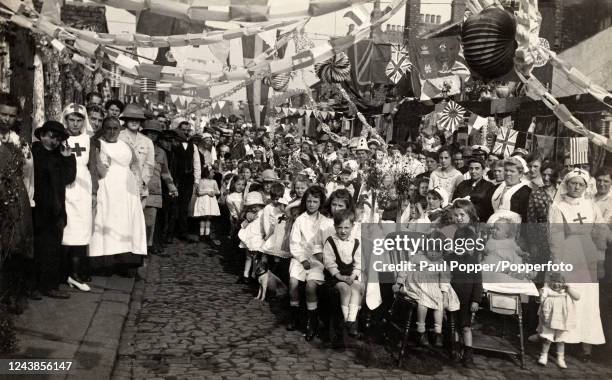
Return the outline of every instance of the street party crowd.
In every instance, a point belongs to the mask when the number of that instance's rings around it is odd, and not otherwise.
[[[70,297],[62,283],[80,291],[90,291],[91,275],[135,277],[148,255],[167,255],[164,248],[178,238],[188,244],[200,241],[212,247],[223,246],[243,270],[236,282],[250,287],[265,273],[264,299],[271,275],[280,281],[274,287],[278,296],[288,295],[288,330],[302,330],[308,342],[316,338],[330,302],[320,294],[323,286],[337,290],[345,331],[355,338],[363,331],[358,322],[365,307],[375,308],[390,297],[411,299],[416,305],[416,344],[441,347],[444,310],[456,313],[462,365],[473,366],[471,325],[483,302],[483,273],[399,273],[395,282],[372,303],[367,264],[360,233],[363,223],[401,223],[405,231],[426,232],[428,237],[472,238],[487,235],[486,247],[461,253],[432,249],[417,254],[432,264],[451,259],[466,263],[508,261],[532,263],[569,260],[586,273],[535,273],[528,279],[537,285],[539,297],[526,325],[529,334],[541,341],[540,365],[547,365],[549,346],[556,345],[556,365],[565,369],[564,344],[583,344],[582,359],[589,360],[592,346],[606,343],[601,319],[599,281],[609,275],[610,257],[605,255],[611,234],[607,226],[612,215],[610,168],[591,168],[587,161],[561,165],[516,148],[510,157],[497,156],[485,145],[462,146],[441,133],[424,128],[415,142],[384,140],[374,131],[352,138],[344,131],[327,127],[309,135],[292,123],[271,120],[268,126],[255,126],[234,115],[201,121],[114,100],[103,103],[100,94],[89,94],[86,105],[68,104],[59,121],[47,121],[34,131],[34,143],[24,136],[17,118],[19,105],[9,97],[0,100],[0,239],[3,302],[10,312],[20,314],[29,300]],[[433,332],[426,315],[433,314]]]

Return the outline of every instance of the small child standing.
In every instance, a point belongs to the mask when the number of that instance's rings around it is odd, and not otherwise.
[[[560,273],[552,273],[548,281],[540,291],[540,297],[541,303],[539,311],[539,321],[538,332],[543,340],[541,353],[538,362],[540,365],[546,366],[548,359],[548,351],[553,341],[557,346],[557,363],[560,368],[567,368],[564,357],[564,343],[566,340],[566,332],[576,327],[576,312],[574,301],[579,300],[580,294],[568,284],[566,284]]]
[[[483,289],[481,272],[469,272],[456,269],[451,272],[451,285],[459,299],[459,310],[456,314],[457,318],[457,326],[461,328],[464,348],[463,350],[462,363],[465,368],[474,368],[472,345],[472,314],[477,312],[482,298]],[[479,263],[479,255],[477,251],[466,249],[464,253],[455,252],[447,257],[447,261],[455,261],[460,265],[474,265]],[[478,237],[471,227],[464,226],[457,229],[454,235],[454,240],[459,242],[459,239],[476,241]]]
[[[200,241],[210,242],[211,222],[211,217],[220,215],[220,211],[216,196],[218,196],[220,193],[217,183],[214,179],[215,170],[208,166],[203,168],[202,175],[197,191],[197,197],[195,201],[193,217],[200,218],[200,229],[199,233],[200,237]]]
[[[358,335],[357,315],[361,302],[362,296],[361,273],[361,249],[359,239],[353,237],[352,233],[355,222],[355,214],[350,210],[346,209],[335,212],[334,219],[335,234],[327,238],[323,250],[323,258],[326,270],[333,276],[333,282],[340,293],[341,307],[347,329],[350,335],[354,337]]]
[[[247,193],[244,205],[244,220],[238,235],[241,242],[241,247],[246,249],[246,256],[243,275],[238,281],[238,283],[247,283],[249,279],[252,263],[255,256],[260,252],[263,242],[263,233],[261,221],[261,217],[264,206],[264,202],[262,194],[257,191]]]
[[[246,186],[246,179],[242,176],[238,176],[232,180],[229,189],[229,194],[226,198],[226,204],[229,210],[231,227],[230,238],[234,238],[236,235],[240,227],[239,222],[239,218],[242,212],[242,207],[244,195],[244,191]]]
[[[417,310],[417,322],[418,344],[422,346],[430,346],[426,334],[425,323],[428,310],[433,310],[434,319],[435,347],[443,347],[442,327],[443,315],[444,310],[455,311],[459,309],[459,301],[457,296],[450,284],[450,273],[437,270],[443,263],[442,258],[443,254],[442,243],[447,237],[438,231],[434,231],[426,237],[428,248],[425,252],[420,252],[412,257],[411,261],[415,262],[418,268],[422,264],[426,263],[427,267],[422,270],[399,272],[393,291],[404,295],[415,301],[418,305]]]
[[[285,191],[285,187],[279,183],[272,183],[270,189],[270,198],[271,202],[265,206],[262,216],[262,226],[264,234],[264,243],[261,250],[264,253],[273,256],[286,258],[291,257],[289,253],[282,250],[282,244],[284,236],[286,222],[285,213],[285,208],[288,202],[284,199]]]

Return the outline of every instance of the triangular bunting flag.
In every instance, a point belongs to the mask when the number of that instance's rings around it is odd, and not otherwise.
[[[320,111],[316,110],[311,111],[313,112],[314,116],[318,118],[320,115]]]
[[[224,108],[226,103],[226,101],[218,101],[217,103],[219,107],[219,109],[221,112]]]
[[[320,113],[322,117],[324,120],[327,119],[328,113],[327,111],[321,111]]]
[[[259,112],[262,112],[265,106],[263,105],[258,105],[258,108]]]
[[[297,110],[300,116],[304,116],[305,114],[305,110],[303,109],[299,109]]]
[[[288,111],[289,111],[287,107],[282,107],[282,110],[286,117],[287,115],[288,117]]]
[[[307,110],[309,109],[305,110],[305,115],[307,120],[309,120],[312,114],[312,110]]]
[[[281,107],[275,107],[275,111],[278,113],[276,114],[281,113]]]
[[[335,117],[335,111],[329,111],[330,116],[333,118]]]
[[[296,113],[296,108],[289,108],[289,113],[292,115]]]

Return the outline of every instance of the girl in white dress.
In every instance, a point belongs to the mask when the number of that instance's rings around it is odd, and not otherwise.
[[[552,273],[544,286],[540,291],[540,297],[541,303],[539,311],[539,322],[538,331],[542,340],[542,349],[538,363],[546,367],[548,359],[548,352],[552,342],[556,342],[557,348],[557,363],[560,368],[567,368],[564,357],[564,346],[566,339],[566,332],[574,326],[576,322],[576,318],[575,301],[579,300],[580,295],[575,288],[565,282],[562,276],[558,273]]]
[[[246,186],[247,181],[242,175],[238,175],[237,177],[232,180],[229,189],[229,194],[226,198],[226,204],[228,208],[230,216],[231,230],[230,236],[234,238],[240,228],[239,221],[240,215],[242,211],[242,207],[244,195],[244,191]]]
[[[133,171],[137,171],[138,163],[135,153],[126,143],[117,139],[121,128],[119,120],[115,118],[106,118],[100,131],[100,159],[106,172],[99,184],[93,234],[91,240],[89,253],[91,257],[108,257],[113,256],[113,260],[107,261],[101,264],[106,267],[114,265],[119,273],[131,277],[135,276],[135,268],[141,264],[143,256],[147,254],[146,226],[140,197],[138,180]]]
[[[438,155],[440,167],[433,171],[430,176],[429,188],[430,190],[438,187],[444,190],[448,195],[448,199],[452,199],[454,191],[460,182],[464,180],[463,174],[452,165],[451,154],[450,150],[445,148],[439,151]]]
[[[213,168],[208,166],[203,168],[202,173],[202,179],[200,180],[198,188],[196,192],[197,196],[194,206],[194,212],[193,216],[196,218],[200,218],[200,241],[210,241],[211,223],[211,217],[220,215],[220,211],[217,199],[217,197],[220,193],[217,183],[213,178],[215,173]]]
[[[238,281],[238,283],[247,283],[250,275],[252,263],[257,254],[261,252],[261,248],[264,242],[264,235],[261,220],[262,213],[264,206],[264,201],[261,192],[257,191],[253,191],[248,193],[244,202],[244,208],[243,212],[244,218],[238,236],[241,242],[240,247],[246,249],[246,257],[243,275]]]
[[[419,344],[425,346],[429,345],[425,328],[425,322],[428,310],[433,310],[434,320],[434,328],[436,336],[435,346],[442,347],[442,323],[444,310],[455,311],[459,310],[460,305],[458,297],[450,283],[451,276],[449,271],[434,270],[430,265],[439,265],[443,263],[441,245],[446,238],[440,231],[434,231],[427,236],[428,241],[433,238],[441,243],[426,243],[433,245],[427,251],[418,253],[410,257],[410,261],[414,262],[418,269],[421,262],[427,263],[428,267],[420,270],[399,272],[393,290],[410,298],[418,304],[416,321]]]

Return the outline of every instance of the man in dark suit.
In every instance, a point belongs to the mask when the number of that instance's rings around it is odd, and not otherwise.
[[[178,200],[176,228],[176,236],[180,239],[186,241],[192,241],[187,237],[188,231],[188,223],[189,205],[195,189],[198,185],[201,177],[201,167],[200,156],[197,149],[192,142],[188,142],[188,134],[180,128],[176,130],[180,143],[173,148],[174,164],[176,172],[175,183],[178,189]]]

